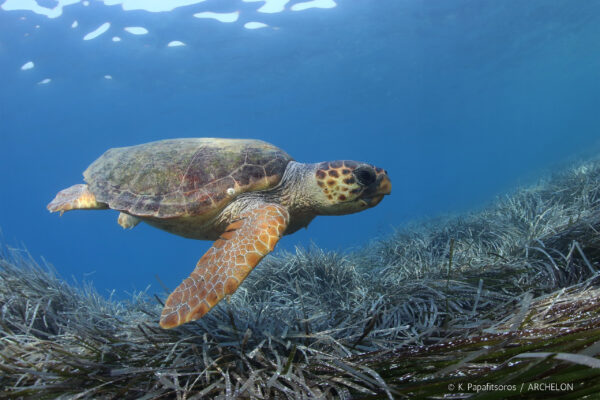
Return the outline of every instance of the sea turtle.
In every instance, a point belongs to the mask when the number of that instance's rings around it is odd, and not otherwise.
[[[377,205],[384,196],[391,193],[391,183],[385,170],[366,163],[345,160],[307,164],[295,162],[286,152],[268,143],[258,140],[203,138],[185,138],[164,140],[128,147],[110,149],[88,167],[83,175],[87,184],[77,184],[59,192],[47,208],[52,212],[79,209],[114,209],[120,211],[118,222],[123,228],[132,228],[142,221],[150,225],[184,237],[205,240],[215,240],[212,246],[201,258],[192,273],[168,297],[160,319],[161,328],[172,328],[202,317],[224,297],[235,292],[240,284],[265,255],[273,250],[280,237],[307,226],[316,215],[337,215],[354,213]]]

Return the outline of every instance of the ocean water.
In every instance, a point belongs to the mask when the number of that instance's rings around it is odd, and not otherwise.
[[[58,191],[82,181],[82,171],[106,149],[169,138],[188,137],[258,138],[277,145],[302,163],[351,158],[386,168],[393,183],[393,192],[375,208],[353,215],[316,218],[308,228],[280,240],[278,251],[316,245],[328,250],[350,251],[411,221],[481,208],[497,197],[576,157],[597,155],[600,145],[600,0],[573,1],[409,0],[234,1],[66,0],[0,0],[0,226],[5,244],[25,247],[37,258],[45,258],[63,277],[92,281],[103,295],[115,289],[117,296],[150,286],[150,293],[161,292],[155,274],[172,289],[189,274],[210,243],[181,238],[142,224],[127,232],[116,223],[118,211],[74,211],[61,217],[47,212],[46,205]]]

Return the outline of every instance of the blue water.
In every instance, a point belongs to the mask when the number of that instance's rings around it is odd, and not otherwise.
[[[394,192],[375,208],[355,215],[316,218],[308,229],[284,238],[277,248],[290,250],[313,242],[322,248],[346,251],[388,233],[410,220],[480,208],[535,176],[574,157],[598,155],[600,143],[600,0],[511,0],[430,0],[338,0],[336,8],[290,11],[291,1],[283,12],[270,14],[256,12],[263,2],[209,1],[165,12],[128,11],[96,1],[65,6],[63,14],[53,19],[27,11],[0,10],[0,224],[6,244],[25,245],[36,258],[43,257],[55,266],[63,277],[92,281],[102,294],[116,288],[118,295],[151,286],[150,292],[160,291],[155,274],[172,288],[187,276],[210,243],[181,238],[142,224],[127,232],[118,225],[116,211],[69,212],[60,218],[44,208],[59,190],[82,181],[82,171],[107,149],[167,138],[212,136],[262,139],[283,148],[301,163],[345,158],[366,161],[388,169]],[[201,11],[231,12],[239,10],[239,21],[229,23],[191,17]],[[105,22],[112,22],[109,31],[90,41],[81,38]],[[122,30],[127,26],[144,26],[150,33],[136,37]],[[262,21],[270,26],[250,31],[242,26],[246,21]],[[186,47],[165,47],[172,40],[181,40]],[[54,7],[55,0],[38,0],[39,5]],[[20,70],[28,60],[36,63],[34,69]],[[110,40],[118,34],[120,42]]]

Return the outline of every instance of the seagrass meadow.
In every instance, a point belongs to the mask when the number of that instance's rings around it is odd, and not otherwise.
[[[476,213],[411,224],[352,253],[340,254],[315,248],[267,257],[228,301],[224,301],[202,319],[173,330],[162,330],[157,326],[163,297],[139,293],[123,303],[100,296],[91,285],[70,285],[58,277],[49,266],[40,266],[24,251],[5,248],[0,258],[0,399],[223,399],[246,398],[256,399],[529,398],[592,398],[600,392],[600,267],[600,160],[579,164],[500,199]]]

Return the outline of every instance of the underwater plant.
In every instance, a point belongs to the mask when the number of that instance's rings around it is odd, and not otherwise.
[[[344,254],[315,248],[270,254],[237,292],[199,320],[171,330],[160,329],[157,323],[164,297],[138,293],[124,303],[100,296],[90,284],[71,285],[60,279],[49,266],[40,266],[24,251],[4,248],[0,261],[0,398],[130,399],[273,398],[373,399],[417,398],[586,398],[600,392],[600,255],[600,161],[588,161],[500,199],[487,208],[474,213],[412,224],[353,253]]]

